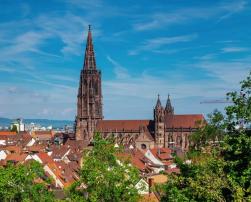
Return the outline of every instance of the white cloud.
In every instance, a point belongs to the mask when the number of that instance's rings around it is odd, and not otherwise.
[[[221,8],[226,11],[226,14],[225,14],[219,18],[218,22],[219,22],[230,17],[236,13],[243,11],[246,7],[248,3],[246,1],[242,0],[237,0],[239,1],[234,1],[222,4]]]
[[[125,68],[116,61],[109,56],[107,56],[107,60],[114,66],[114,72],[116,76],[116,78],[121,79],[125,79],[130,77],[130,76],[126,68]]]
[[[152,71],[146,71],[140,75],[136,76],[129,75],[126,79],[117,78],[110,80],[103,81],[104,107],[106,118],[119,118],[128,117],[135,118],[148,117],[152,115],[152,108],[156,101],[157,94],[160,94],[164,105],[168,94],[171,94],[175,107],[177,105],[176,112],[181,113],[199,113],[203,112],[206,114],[212,112],[216,107],[223,110],[225,104],[212,105],[200,104],[201,101],[208,100],[223,99],[227,92],[238,90],[239,86],[239,82],[245,78],[250,70],[251,58],[244,58],[239,61],[218,61],[213,57],[208,57],[203,60],[197,62],[199,63],[184,64],[187,68],[191,69],[191,74],[194,72],[203,71],[204,76],[206,77],[190,80],[184,77],[185,72],[179,69],[178,65],[173,72],[166,73],[162,72],[163,77],[153,76]]]
[[[15,69],[10,67],[8,67],[0,66],[0,72],[7,72],[11,73],[15,72]]]
[[[103,6],[104,5],[102,1],[103,0],[93,0],[91,1],[87,0],[66,0],[66,3],[70,4],[79,8],[85,9],[89,10],[95,8],[99,8]]]
[[[156,13],[151,16],[151,20],[147,22],[143,22],[135,23],[133,26],[136,31],[141,31],[148,30],[156,28],[158,28],[164,25],[165,26],[169,26],[177,23],[178,24],[186,19],[186,17],[182,15],[178,12],[176,13],[167,14],[165,13]],[[144,17],[146,17],[145,15]]]
[[[60,75],[56,74],[58,75],[49,75],[46,77],[53,79],[53,80],[68,81],[73,82],[77,82],[76,78],[71,77],[71,76]]]
[[[72,115],[75,111],[75,109],[71,107],[70,107],[63,109],[61,113],[64,117],[65,116],[71,114]]]
[[[214,58],[217,54],[215,53],[209,53],[202,56],[198,57],[195,57],[195,59],[204,60],[210,60]]]
[[[38,113],[38,115],[47,116],[50,114],[50,110],[47,108],[45,108],[41,110],[42,111]]]
[[[75,109],[77,97],[76,98],[77,88],[71,89],[59,88],[55,86],[50,86],[50,88],[36,89],[38,88],[22,87],[18,86],[7,83],[1,83],[0,90],[1,97],[0,102],[0,108],[3,116],[16,118],[14,117],[35,118],[33,117],[40,118],[63,119],[68,119],[73,120],[75,116]],[[69,110],[70,105],[73,111]]]
[[[80,41],[83,41],[89,22],[88,24],[87,20],[82,17],[70,14],[66,14],[65,16],[44,15],[39,17],[36,21],[39,26],[46,33],[50,33],[51,37],[58,38],[64,43],[64,45],[60,51],[64,54],[71,54],[78,55],[82,54],[81,51],[81,46]]]
[[[240,47],[224,47],[226,48],[222,48],[222,52],[225,53],[231,53],[240,52],[244,52],[250,50],[248,48]]]
[[[51,75],[47,72],[37,72],[37,65],[41,60],[36,60],[36,56],[32,58],[25,54],[29,53],[46,56],[62,57],[83,54],[80,42],[85,39],[87,25],[91,23],[95,24],[94,35],[100,36],[99,19],[114,15],[128,16],[133,20],[137,19],[134,25],[134,30],[142,31],[190,22],[197,19],[205,20],[220,17],[224,20],[245,8],[246,4],[240,4],[229,6],[230,4],[215,5],[208,8],[190,8],[182,9],[172,12],[155,13],[148,16],[144,15],[134,15],[128,11],[105,6],[103,2],[98,0],[94,1],[69,0],[68,3],[75,8],[85,9],[87,11],[80,15],[74,15],[70,7],[66,7],[68,11],[52,12],[30,19],[23,20],[0,24],[0,42],[4,45],[0,49],[0,72],[24,74],[26,78],[17,78],[30,86],[23,89],[17,83],[4,85],[2,82],[0,88],[1,97],[0,102],[1,114],[5,115],[31,117],[40,112],[39,118],[48,117],[53,118],[72,119],[75,115],[76,98],[78,77],[74,78],[67,75]],[[164,101],[169,92],[177,102],[182,101],[183,109],[198,112],[203,109],[196,106],[200,99],[207,98],[223,97],[226,92],[235,88],[237,84],[246,74],[251,60],[226,62],[214,61],[212,55],[206,55],[204,61],[189,65],[194,67],[190,74],[199,69],[206,71],[214,79],[204,79],[192,81],[183,78],[185,73],[178,69],[171,74],[166,73],[164,77],[153,76],[150,72],[135,76],[131,75],[125,67],[112,57],[107,56],[107,60],[113,65],[116,78],[109,80],[103,81],[105,113],[109,113],[107,117],[114,117],[116,113],[123,117],[145,117],[151,115],[156,96],[159,92]],[[151,51],[157,53],[164,53],[171,54],[179,50],[164,49],[172,44],[187,42],[196,39],[197,34],[177,36],[153,38],[145,41],[129,53],[137,54],[143,51]],[[41,49],[49,40],[57,38],[63,43],[58,55],[52,54]],[[123,31],[110,36],[120,38],[132,32]],[[70,81],[72,85],[67,85],[61,81]],[[24,15],[29,12],[28,8],[24,8]],[[234,51],[228,48],[224,51]],[[186,100],[190,100],[186,107]],[[197,98],[191,98],[192,94]],[[38,89],[36,84],[40,84]]]
[[[161,96],[162,104],[165,105],[168,94],[171,95],[174,106],[178,106],[175,109],[177,113],[208,113],[213,110],[211,106],[206,106],[200,105],[200,101],[209,99],[222,98],[229,91],[233,90],[233,86],[226,86],[224,82],[220,81],[216,82],[211,79],[192,81],[176,79],[175,78],[180,76],[174,73],[164,78],[155,76],[143,75],[143,74],[137,77],[130,77],[127,79],[118,79],[106,81],[103,81],[103,94],[104,104],[105,118],[129,118],[133,119],[152,118],[152,110],[156,102],[157,96],[159,93]]]
[[[129,55],[137,55],[139,52],[144,51],[162,51],[158,49],[163,48],[161,47],[165,46],[176,43],[187,42],[191,41],[197,38],[197,34],[190,34],[192,35],[187,35],[168,37],[162,37],[150,39],[146,41],[142,44],[134,49],[130,51],[129,50]],[[174,52],[176,51],[175,49]]]
[[[241,62],[233,61],[224,62],[218,61],[207,61],[196,64],[197,67],[200,68],[207,70],[211,75],[220,80],[217,82],[223,82],[223,84],[227,87],[234,87],[238,85],[240,81],[240,80],[244,79],[250,70],[251,68],[250,66],[251,60],[247,61],[243,61]]]
[[[239,1],[229,1],[223,4],[214,4],[214,2],[211,6],[205,7],[196,7],[181,9],[173,11],[166,11],[162,12],[154,13],[147,15],[140,16],[133,25],[134,30],[139,31],[144,31],[159,28],[163,28],[178,24],[183,24],[188,22],[192,22],[197,19],[206,20],[212,18],[218,18],[217,22],[221,21],[228,18],[233,15],[244,10],[247,4],[246,1],[241,0]]]

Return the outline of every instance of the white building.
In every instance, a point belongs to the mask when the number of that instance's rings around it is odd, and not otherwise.
[[[10,128],[11,126],[11,130],[15,125],[16,127],[18,132],[22,132],[25,131],[25,124],[24,124],[22,119],[20,118],[16,119],[16,120],[12,122]]]

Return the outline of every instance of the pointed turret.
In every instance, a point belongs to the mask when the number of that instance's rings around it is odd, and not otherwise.
[[[174,108],[172,106],[170,98],[170,96],[168,93],[168,97],[165,109],[165,114],[170,115],[170,114],[174,114]]]
[[[89,25],[89,27],[87,39],[85,54],[84,65],[83,69],[88,70],[92,70],[96,69],[96,64],[94,50],[92,40],[91,25]]]
[[[157,102],[155,108],[160,108],[158,109],[162,108],[162,107],[159,94],[158,93],[158,97]]]

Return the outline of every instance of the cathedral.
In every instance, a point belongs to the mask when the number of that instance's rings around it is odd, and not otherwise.
[[[202,114],[191,114],[179,115],[174,113],[174,109],[171,103],[170,97],[169,95],[165,106],[162,105],[158,94],[157,101],[153,111],[153,120],[104,120],[103,116],[101,71],[97,69],[91,31],[90,26],[89,26],[83,67],[80,74],[79,86],[77,100],[77,114],[75,124],[75,132],[76,140],[82,140],[87,142],[91,142],[96,131],[97,132],[101,133],[102,137],[105,138],[113,136],[118,144],[133,148],[146,149],[157,147],[165,147],[178,149],[182,151],[187,151],[190,143],[188,138],[190,134],[198,129],[199,125],[198,123],[202,122],[204,118]]]

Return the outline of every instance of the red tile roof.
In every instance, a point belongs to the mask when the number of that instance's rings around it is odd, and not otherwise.
[[[177,168],[170,168],[164,171],[167,173],[178,173],[179,174],[180,173],[180,169],[176,167]]]
[[[152,123],[151,125],[152,121],[150,120],[100,120],[102,121],[98,121],[96,129],[98,132],[107,131],[112,131],[116,130],[121,131],[125,130],[128,131],[132,130],[133,131],[138,131],[142,126],[147,128],[151,127]]]
[[[64,146],[56,145],[58,146],[51,147],[52,151],[52,153],[51,157],[54,159],[62,159],[65,154],[70,150],[70,147],[63,145]]]
[[[171,149],[167,148],[158,148],[154,147],[156,148],[150,149],[150,150],[153,155],[157,158],[161,160],[168,160],[173,159],[172,155],[171,154]]]
[[[74,172],[70,170],[70,169],[67,165],[62,162],[51,162],[53,163],[48,163],[47,165],[55,175],[56,176],[58,180],[60,180],[62,184],[63,184],[65,188],[71,185],[75,180],[73,174],[74,176]],[[50,175],[49,173],[48,175]]]
[[[44,151],[46,146],[42,144],[33,144],[35,145],[25,147],[24,150],[26,150],[32,152],[39,152]]]
[[[181,128],[179,127],[186,128],[198,128],[197,122],[199,121],[203,121],[204,120],[204,116],[201,114],[189,114],[185,115],[169,115],[167,116],[165,121],[168,128],[173,128],[171,127],[177,128]]]
[[[15,153],[7,155],[6,159],[4,160],[9,161],[20,162],[24,162],[25,158],[29,155],[25,154],[20,154]]]
[[[6,136],[13,135],[17,135],[16,132],[6,131],[0,131],[0,136],[3,136],[1,135]]]
[[[32,134],[33,137],[38,139],[39,140],[43,140],[41,141],[46,140],[44,141],[48,140],[52,140],[50,139],[54,136],[54,132],[52,131],[33,131]]]
[[[55,162],[53,160],[47,153],[43,152],[39,152],[37,155],[41,160],[43,163],[44,164],[51,163]]]
[[[13,153],[20,153],[22,148],[19,146],[7,146],[3,149],[9,151]]]
[[[138,149],[132,149],[134,150],[129,150],[122,153],[117,154],[117,157],[118,155],[119,159],[128,160],[130,161],[132,165],[133,165],[138,169],[141,171],[146,171],[144,170],[149,169],[149,166],[147,165],[150,161],[148,162],[143,153]]]
[[[153,122],[152,120],[100,120],[102,121],[98,121],[96,129],[98,132],[113,131],[139,131],[141,127],[143,127],[149,131],[153,131],[154,127]],[[166,121],[166,126],[170,128],[174,127],[175,128],[181,128],[179,127],[186,128],[197,128],[197,122],[199,121],[203,121],[205,117],[201,114],[189,114],[187,115],[168,115],[166,118],[165,123]]]

